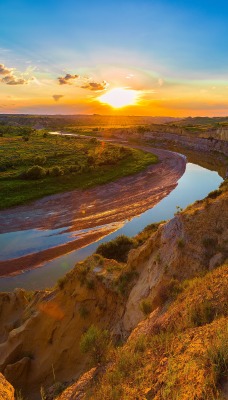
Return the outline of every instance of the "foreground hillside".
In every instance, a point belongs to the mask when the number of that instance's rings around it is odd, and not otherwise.
[[[114,255],[117,260],[105,259],[100,255],[95,255],[79,264],[59,282],[54,290],[43,292],[29,293],[19,290],[11,294],[0,294],[0,369],[8,381],[28,399],[54,399],[63,391],[58,400],[81,399],[152,399],[207,400],[227,398],[228,338],[227,324],[228,300],[227,286],[228,268],[227,260],[228,250],[228,187],[227,182],[203,200],[178,213],[172,220],[154,227],[137,238],[127,250],[119,247]],[[129,250],[133,245],[126,264],[120,253]]]
[[[174,293],[166,302],[161,298],[160,309],[151,313],[133,332],[125,345],[112,351],[107,357],[105,366],[98,366],[87,373],[76,383],[63,392],[58,400],[81,399],[154,399],[158,400],[167,399],[179,399],[183,400],[196,399],[227,399],[227,374],[228,352],[227,346],[228,336],[227,311],[227,287],[228,265],[226,264],[201,278],[197,278],[186,282],[179,288],[180,294],[173,300]]]

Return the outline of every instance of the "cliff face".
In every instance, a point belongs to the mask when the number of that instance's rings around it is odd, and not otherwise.
[[[144,139],[151,140],[155,140],[159,142],[165,141],[165,140],[173,144],[181,145],[187,148],[195,151],[212,152],[217,152],[228,156],[228,141],[216,137],[218,136],[208,138],[202,137],[182,135],[177,134],[160,132],[161,133],[153,132],[149,132],[144,135]]]
[[[129,267],[134,268],[138,271],[139,277],[128,298],[126,308],[123,319],[123,329],[130,332],[143,317],[143,313],[140,309],[140,303],[143,299],[147,299],[153,304],[159,291],[161,286],[173,279],[182,280],[192,278],[206,271],[214,268],[222,263],[228,255],[228,245],[227,241],[228,233],[228,194],[227,192],[215,199],[208,199],[197,203],[175,217],[167,223],[160,227],[157,233],[153,236],[138,250],[133,250],[129,256]]]
[[[0,343],[4,342],[7,338],[10,331],[20,325],[21,325],[24,311],[29,302],[26,296],[26,292],[23,290],[17,289],[12,293],[0,293]]]
[[[217,137],[222,140],[227,141],[228,141],[228,128],[221,128],[217,130],[216,133],[216,137]]]
[[[79,343],[82,333],[92,324],[114,331],[116,324],[123,312],[120,299],[109,287],[109,282],[102,273],[98,274],[92,271],[93,268],[102,269],[97,261],[90,258],[87,263],[77,266],[77,271],[73,271],[63,280],[59,282],[59,286],[56,290],[44,293],[36,293],[27,306],[21,308],[21,319],[18,318],[18,314],[12,313],[10,317],[11,328],[6,339],[4,331],[3,338],[4,342],[0,346],[0,369],[15,388],[20,389],[33,400],[39,397],[40,386],[49,386],[57,380],[62,382],[76,377],[83,369],[85,365],[85,359],[80,352]],[[15,294],[9,295],[11,303]],[[17,320],[17,327],[14,326]]]

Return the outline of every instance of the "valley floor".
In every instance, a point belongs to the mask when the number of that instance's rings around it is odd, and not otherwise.
[[[27,229],[54,229],[65,227],[67,231],[85,230],[97,227],[95,231],[88,232],[70,242],[38,252],[6,261],[0,261],[0,275],[4,276],[24,270],[28,264],[29,269],[39,266],[46,261],[86,245],[112,232],[107,224],[120,223],[142,213],[155,205],[171,192],[176,186],[178,181],[185,171],[186,162],[185,158],[176,153],[144,146],[135,146],[158,156],[159,160],[157,164],[150,166],[144,171],[132,176],[125,177],[110,183],[85,190],[76,190],[47,197],[30,204],[12,208],[1,211],[0,220],[0,233],[12,232]],[[114,225],[112,229],[116,230],[118,226]]]

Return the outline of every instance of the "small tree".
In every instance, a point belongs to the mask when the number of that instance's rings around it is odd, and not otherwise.
[[[97,327],[93,325],[91,325],[89,329],[82,335],[80,343],[80,349],[82,353],[87,353],[90,355],[91,361],[95,364],[105,361],[106,359],[111,346],[111,342],[109,332],[106,330],[101,330]]]

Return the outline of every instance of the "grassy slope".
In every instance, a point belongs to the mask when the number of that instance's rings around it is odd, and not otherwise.
[[[133,174],[141,171],[149,165],[157,162],[157,157],[152,154],[133,149],[127,151],[127,153],[119,156],[118,146],[107,144],[93,143],[89,140],[73,139],[62,137],[52,137],[44,138],[40,135],[33,135],[28,142],[23,141],[21,137],[4,137],[0,138],[0,189],[1,193],[0,204],[0,209],[24,203],[44,196],[71,190],[78,188],[83,189],[112,181],[118,178]],[[83,165],[85,168],[79,172],[71,173],[64,173],[64,175],[55,177],[45,177],[44,179],[32,180],[19,179],[18,176],[28,168],[35,164],[34,158],[41,155],[46,157],[45,168],[50,168],[56,165],[60,166],[64,171],[71,165]],[[96,161],[95,168],[88,168],[87,161],[88,154],[92,154]],[[100,165],[99,161],[103,156],[105,148],[105,153],[108,158],[107,162]]]
[[[112,362],[97,384],[88,390],[90,399],[101,399],[112,400],[119,399],[128,400],[132,399],[177,400],[202,400],[223,399],[220,389],[220,385],[227,373],[228,363],[228,330],[227,326],[228,304],[226,281],[228,270],[228,265],[224,265],[206,276],[188,282],[182,292],[170,306],[160,322],[144,330],[142,323],[138,333],[132,336],[125,346],[114,350],[111,356]],[[179,324],[174,324],[177,319]]]

